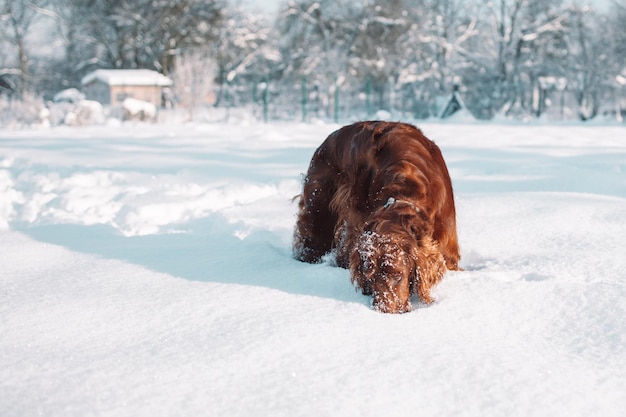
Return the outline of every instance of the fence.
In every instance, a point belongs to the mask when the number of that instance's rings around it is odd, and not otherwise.
[[[357,119],[383,118],[394,119],[424,119],[438,116],[443,108],[447,105],[454,90],[452,85],[445,93],[427,83],[397,84],[390,82],[374,82],[371,78],[364,81],[347,80],[340,75],[328,82],[322,82],[319,78],[305,77],[288,80],[272,80],[269,76],[262,79],[250,79],[219,87],[221,100],[217,103],[217,107],[248,107],[257,119],[266,121],[275,120],[308,122],[318,120],[340,122]],[[626,86],[608,86],[609,98],[601,102],[601,106],[592,112],[588,111],[577,97],[578,92],[571,88],[550,89],[539,82],[532,91],[524,92],[514,103],[527,106],[513,112],[508,116],[523,118],[544,116],[554,120],[582,120],[599,115],[607,119],[623,122],[626,118]],[[480,119],[489,119],[499,112],[490,96],[492,92],[465,87],[460,94],[471,113]]]
[[[266,78],[236,83],[227,83],[218,87],[217,97],[221,97],[215,105],[222,107],[249,107],[256,118],[263,121],[278,120],[308,122],[316,120],[332,121],[337,123],[349,119],[374,117],[381,112],[388,118],[423,118],[436,115],[438,110],[437,100],[431,100],[434,104],[429,104],[428,98],[419,96],[413,86],[397,86],[390,82],[376,88],[370,78],[361,84],[347,82],[338,76],[330,83],[322,83],[316,80],[310,81],[306,76],[291,82],[277,81]]]

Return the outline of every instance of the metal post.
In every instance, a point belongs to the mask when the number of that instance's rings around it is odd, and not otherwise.
[[[371,77],[368,77],[366,81],[366,108],[367,118],[371,117],[372,113],[371,102],[371,98],[372,86]]]
[[[339,78],[335,77],[334,88],[334,122],[337,123],[339,122],[339,96],[338,79]]]
[[[269,81],[269,77],[266,76],[265,80],[265,84],[263,92],[263,106],[264,122],[268,124],[268,95]]]
[[[302,92],[302,123],[306,122],[307,112],[307,100],[308,96],[307,91],[307,84],[306,77],[302,76],[301,86]]]
[[[389,111],[393,118],[394,113],[395,101],[395,86],[392,78],[390,76],[389,81],[389,90],[390,88],[389,97]]]

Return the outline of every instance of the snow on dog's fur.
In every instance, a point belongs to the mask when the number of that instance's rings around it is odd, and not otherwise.
[[[381,312],[399,313],[411,311],[410,294],[417,293],[425,303],[432,303],[430,291],[442,278],[446,270],[457,270],[460,257],[456,229],[455,208],[450,177],[439,148],[412,125],[386,122],[360,122],[342,128],[330,135],[313,155],[304,183],[294,235],[294,256],[303,262],[319,262],[329,251],[335,251],[338,266],[350,268],[352,281],[366,294],[373,296],[374,307]]]

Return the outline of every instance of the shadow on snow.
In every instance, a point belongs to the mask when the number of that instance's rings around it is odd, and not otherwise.
[[[127,237],[106,225],[89,226],[66,224],[42,225],[17,229],[39,241],[62,246],[74,251],[91,254],[104,258],[126,261],[152,270],[188,280],[265,287],[295,294],[315,296],[350,302],[360,302],[369,306],[372,301],[357,292],[350,281],[348,271],[325,263],[312,265],[297,261],[291,256],[291,242],[285,242],[285,237],[266,230],[257,230],[242,239],[235,236],[237,224],[229,224],[221,215],[214,215],[188,224],[190,232]]]

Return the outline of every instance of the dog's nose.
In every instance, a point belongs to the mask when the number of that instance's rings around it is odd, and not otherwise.
[[[377,311],[384,313],[399,314],[406,313],[412,311],[412,306],[409,300],[402,302],[395,294],[391,294],[388,292],[381,294],[374,294],[373,308]]]
[[[391,314],[402,314],[407,313],[412,311],[412,307],[410,303],[406,303],[408,304],[397,306],[386,306],[382,304],[376,304],[374,305],[374,309],[382,313]]]

